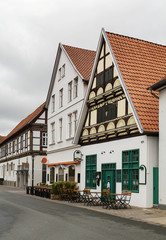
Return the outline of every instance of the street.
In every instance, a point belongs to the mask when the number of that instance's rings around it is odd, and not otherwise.
[[[63,204],[43,199],[35,198],[14,193],[15,192],[4,192],[0,187],[0,240],[39,240],[79,240],[87,239],[92,240],[106,240],[104,239],[120,240],[125,239],[130,240],[134,239],[135,240],[166,240],[166,228],[160,227],[125,219],[89,210],[75,207]]]

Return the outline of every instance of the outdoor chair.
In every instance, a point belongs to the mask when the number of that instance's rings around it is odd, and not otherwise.
[[[131,208],[130,204],[131,196],[131,191],[122,191],[122,193],[124,197],[121,202],[122,202],[122,207],[126,208],[129,207]]]

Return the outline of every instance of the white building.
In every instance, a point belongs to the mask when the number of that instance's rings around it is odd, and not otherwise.
[[[166,179],[166,173],[165,175],[166,169],[166,159],[165,155],[166,147],[166,130],[165,126],[166,120],[166,80],[164,77],[164,79],[158,82],[149,88],[150,90],[159,91],[159,204],[159,208],[164,209],[166,209],[166,189],[165,185]],[[154,94],[153,91],[152,94]],[[158,179],[156,180],[157,182],[158,180]]]
[[[77,131],[73,143],[82,145],[81,150],[84,157],[80,165],[81,169],[81,183],[80,188],[88,187],[96,191],[100,191],[106,188],[109,180],[111,186],[110,191],[113,193],[121,193],[122,189],[132,191],[131,205],[143,207],[151,207],[155,204],[158,204],[158,192],[157,171],[159,162],[158,155],[158,99],[153,97],[147,89],[151,85],[161,79],[165,73],[166,59],[166,47],[161,45],[148,42],[141,40],[107,32],[102,29],[90,80],[78,123]]]
[[[4,184],[7,185],[15,186],[24,188],[29,185],[35,185],[40,182],[46,182],[46,166],[42,163],[42,159],[46,156],[47,146],[47,112],[45,108],[45,103],[40,106],[32,113],[23,120],[5,137],[0,137],[0,178],[4,178]]]
[[[48,139],[47,160],[48,158],[47,167],[47,183],[50,184],[57,181],[67,180],[80,182],[80,162],[75,160],[77,160],[80,146],[72,144],[80,112],[87,87],[95,55],[94,51],[87,50],[59,44],[54,66],[46,103],[46,108],[48,108]],[[74,160],[74,151],[76,155]]]

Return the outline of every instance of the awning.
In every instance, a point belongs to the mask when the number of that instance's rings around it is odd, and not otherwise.
[[[62,162],[56,163],[46,164],[46,166],[53,166],[66,165],[78,164],[81,162],[79,161],[73,161],[69,162]]]

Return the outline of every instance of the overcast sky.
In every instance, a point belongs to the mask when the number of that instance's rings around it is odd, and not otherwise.
[[[81,1],[77,0],[0,0],[0,135],[7,135],[18,123],[32,112],[41,104],[46,100],[47,93],[50,81],[57,49],[59,42],[73,46],[96,50],[96,49],[102,26],[107,31],[125,35],[161,44],[166,45],[166,0],[85,0]]]

